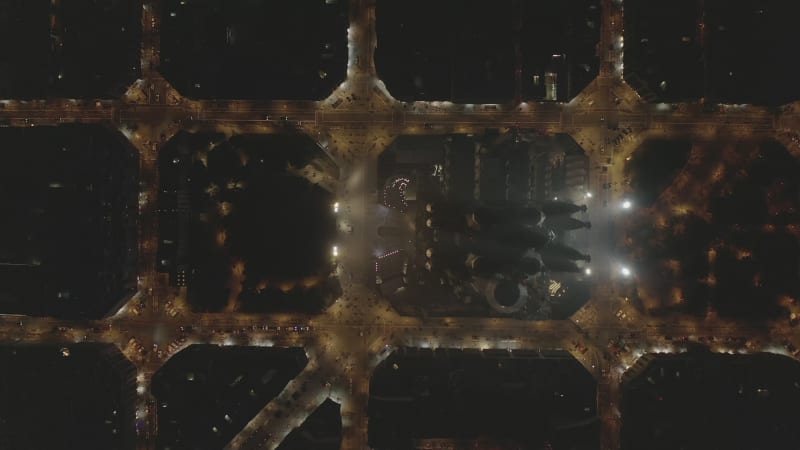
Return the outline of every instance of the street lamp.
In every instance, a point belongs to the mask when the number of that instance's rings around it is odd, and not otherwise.
[[[628,277],[631,275],[631,271],[628,267],[624,266],[622,266],[620,270],[621,275],[627,278]]]
[[[584,271],[585,275],[589,276],[590,274],[591,276],[592,272],[591,268],[587,267]]]
[[[632,207],[632,203],[631,201],[626,199],[626,200],[623,201],[621,205],[623,209],[629,209]]]

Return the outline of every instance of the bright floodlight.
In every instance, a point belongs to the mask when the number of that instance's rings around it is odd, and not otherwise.
[[[622,204],[622,208],[625,209],[630,209],[632,205],[631,201],[629,200],[624,200]]]
[[[624,266],[620,269],[621,274],[625,277],[627,277],[631,275],[631,272],[629,268]]]
[[[591,192],[586,192],[585,194],[585,198],[592,198],[592,196],[593,196]]]
[[[338,213],[339,209],[339,202],[335,202],[333,205],[333,209],[334,213]]]
[[[338,250],[338,246],[333,246],[332,251],[332,255],[335,257],[337,257],[339,253]]]
[[[587,276],[592,274],[592,272],[591,268],[587,268],[589,267],[585,268],[585,271],[584,271]]]

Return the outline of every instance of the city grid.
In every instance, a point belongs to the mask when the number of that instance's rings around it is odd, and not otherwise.
[[[612,0],[601,1],[600,75],[572,101],[483,106],[419,101],[410,109],[392,97],[377,76],[373,58],[376,41],[374,0],[351,0],[347,80],[329,97],[318,102],[283,100],[193,100],[182,97],[159,73],[160,0],[143,1],[141,76],[120,100],[49,99],[7,103],[0,114],[13,127],[56,126],[63,123],[100,124],[121,131],[140,154],[138,291],[116,315],[100,321],[74,321],[44,317],[0,316],[0,343],[44,343],[65,346],[82,341],[115,344],[137,368],[136,416],[147,424],[136,436],[136,449],[156,449],[157,413],[151,392],[152,375],[171,357],[193,343],[304,348],[310,361],[297,377],[235,436],[225,449],[271,449],[329,397],[342,404],[342,449],[367,450],[369,383],[374,368],[396,347],[503,349],[562,349],[570,352],[597,381],[597,410],[600,418],[601,449],[620,449],[620,386],[623,372],[645,353],[677,351],[673,338],[716,336],[712,350],[785,353],[786,341],[800,348],[800,335],[784,320],[774,320],[767,328],[721,318],[664,317],[641,316],[625,297],[625,279],[612,269],[611,256],[599,237],[592,239],[592,299],[568,320],[523,321],[509,318],[420,318],[399,315],[368,281],[374,262],[367,230],[374,229],[370,209],[376,202],[377,158],[396,136],[479,133],[488,128],[512,128],[569,134],[587,152],[591,167],[607,164],[607,172],[591,172],[588,189],[595,195],[587,205],[593,233],[609,233],[607,225],[617,220],[613,206],[625,200],[622,193],[602,186],[623,179],[622,164],[647,138],[685,138],[695,141],[774,138],[800,159],[800,103],[789,104],[775,114],[765,107],[724,108],[711,112],[694,102],[678,105],[648,104],[623,80],[622,3]],[[339,165],[340,177],[334,188],[342,216],[355,231],[337,237],[338,276],[345,281],[341,298],[320,315],[289,313],[263,315],[234,313],[193,313],[186,304],[186,288],[170,286],[168,275],[157,271],[159,151],[177,132],[220,132],[226,135],[284,133],[284,124],[266,118],[286,117],[292,127],[327,145],[326,152]],[[309,382],[289,413],[275,418],[277,403],[293,394],[293,385]],[[606,343],[620,335],[630,336],[629,349],[604,359]],[[602,144],[617,134],[606,126],[610,122],[633,131],[616,148]],[[179,342],[180,327],[189,325],[200,331]],[[733,338],[747,341],[746,349],[726,347]],[[142,357],[137,348],[159,348]],[[354,101],[336,102],[351,95]]]

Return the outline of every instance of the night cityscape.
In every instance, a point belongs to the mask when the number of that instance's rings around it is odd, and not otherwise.
[[[0,0],[0,198],[5,206],[0,228],[0,450],[708,450],[797,450],[800,444],[800,211],[800,67],[790,60],[800,43],[796,22],[800,3],[774,0],[566,0],[554,2],[524,0]]]

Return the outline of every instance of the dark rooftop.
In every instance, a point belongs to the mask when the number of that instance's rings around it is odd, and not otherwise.
[[[117,97],[124,93],[127,87],[140,76],[141,0],[96,1],[92,0],[26,0],[22,1],[4,1],[0,10],[0,98],[30,98],[63,97],[72,98]]]
[[[341,405],[328,398],[308,416],[302,424],[289,433],[276,450],[340,450],[342,434]]]
[[[800,75],[800,66],[794,63],[791,55],[797,53],[800,34],[794,22],[800,10],[798,2],[765,1],[683,0],[666,3],[643,0],[625,1],[625,78],[648,101],[682,101],[703,98],[708,102],[779,105],[800,99],[800,88],[795,81]]]
[[[100,126],[71,126],[0,129],[0,139],[10,151],[5,153],[0,168],[0,200],[5,208],[17,212],[0,223],[0,311],[4,313],[69,317],[99,318],[111,312],[113,306],[123,301],[136,287],[138,168],[138,154],[120,135]]]
[[[422,0],[378,2],[376,7],[378,42],[375,58],[378,75],[384,80],[390,93],[400,100],[446,100],[478,103],[508,101],[514,96],[514,53],[510,12],[511,0],[488,2],[484,0],[451,0],[432,2]]]
[[[485,352],[474,357],[458,349],[429,349],[403,348],[393,353],[377,367],[370,384],[369,421],[369,442],[372,447],[386,449],[408,449],[413,439],[428,438],[450,438],[471,439],[481,437],[500,440],[512,439],[526,448],[541,448],[550,442],[554,448],[597,449],[599,445],[598,425],[596,421],[596,381],[568,352],[559,351],[525,356],[502,351],[500,356],[491,356]]]
[[[375,57],[378,74],[394,97],[402,101],[435,100],[468,103],[506,103],[516,99],[535,100],[545,99],[544,73],[549,70],[558,74],[558,100],[566,100],[573,97],[597,75],[596,45],[599,39],[599,10],[597,0],[575,0],[541,3],[511,1],[457,0],[426,2],[421,0],[401,1],[381,1],[377,3],[377,22],[378,44]]]
[[[153,375],[153,391],[158,403],[159,433],[157,439],[157,448],[186,448],[221,449],[271,400],[281,392],[288,382],[298,374],[308,362],[303,348],[223,347],[212,345],[192,345],[173,357]]]
[[[133,450],[134,444],[135,367],[113,345],[81,343],[62,347],[51,345],[30,345],[0,346],[0,445],[2,449],[95,450]]]
[[[239,98],[324,99],[345,79],[347,62],[348,1],[299,0],[275,2],[234,2],[226,0],[189,1],[167,0],[162,8],[161,67],[164,75],[182,94],[191,98]]]
[[[800,364],[791,358],[773,354],[734,355],[690,352],[685,354],[648,354],[624,375],[622,391],[622,449],[672,450],[682,448],[687,450],[712,448],[789,450],[800,447],[800,431],[796,425],[800,419]]]

